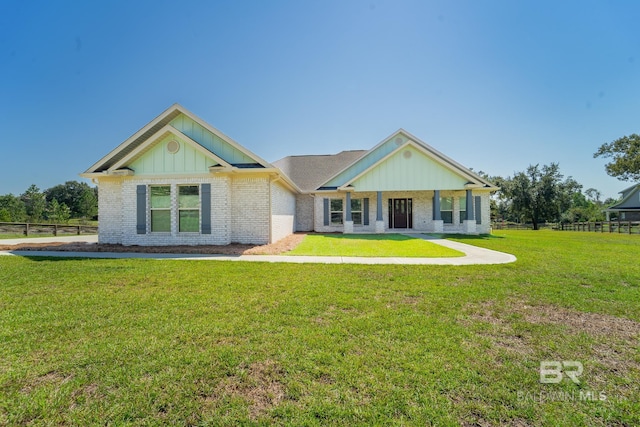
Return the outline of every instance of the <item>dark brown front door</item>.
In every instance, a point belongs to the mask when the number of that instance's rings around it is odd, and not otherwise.
[[[391,217],[389,222],[393,228],[412,228],[412,199],[401,198],[403,199],[394,199],[390,200],[391,207],[390,211]]]

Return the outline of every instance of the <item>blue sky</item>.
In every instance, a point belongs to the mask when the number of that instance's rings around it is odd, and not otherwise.
[[[640,2],[544,1],[300,1],[39,1],[0,1],[0,124],[3,137],[0,159],[0,194],[20,194],[32,183],[44,189],[68,180],[80,180],[78,175],[176,101],[269,162],[291,154],[326,154],[348,149],[368,149],[401,127],[466,166],[495,175],[511,175],[531,164],[559,162],[562,173],[611,197],[630,184],[606,176],[603,160],[591,156],[602,143],[640,131],[640,25]]]

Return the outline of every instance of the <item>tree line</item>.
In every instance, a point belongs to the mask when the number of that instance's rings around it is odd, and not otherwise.
[[[88,184],[76,181],[68,181],[63,184],[60,184],[42,191],[36,185],[32,185],[23,193],[19,195],[8,194],[0,196],[0,222],[26,222],[37,223],[41,222],[62,223],[67,223],[70,219],[91,220],[97,219],[98,207],[98,195],[97,188],[91,187]]]
[[[557,163],[548,165],[531,165],[524,171],[515,173],[512,177],[484,176],[501,188],[491,198],[492,219],[499,221],[527,222],[532,224],[534,229],[538,229],[539,224],[546,222],[560,222],[567,223],[589,221],[602,221],[606,219],[605,208],[616,203],[618,199],[608,198],[603,201],[601,192],[593,188],[582,191],[583,186],[571,177],[564,178]],[[632,134],[601,145],[593,156],[612,159],[605,166],[606,173],[623,181],[640,181],[640,135]]]

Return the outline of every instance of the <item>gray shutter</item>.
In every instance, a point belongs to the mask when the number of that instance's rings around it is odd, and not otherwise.
[[[137,185],[136,215],[136,226],[137,234],[146,234],[146,217],[147,211],[146,207],[147,195],[146,196],[147,186],[145,185]]]
[[[201,193],[201,234],[211,234],[211,185],[207,183],[206,184],[202,184],[200,189]]]
[[[363,225],[365,226],[369,225],[369,198],[364,198],[363,201]]]
[[[324,225],[327,226],[330,224],[330,217],[329,204],[329,200],[328,198],[324,198],[323,201],[324,221]]]
[[[475,196],[475,208],[476,224],[481,224],[482,211],[481,210],[481,197],[479,196]]]

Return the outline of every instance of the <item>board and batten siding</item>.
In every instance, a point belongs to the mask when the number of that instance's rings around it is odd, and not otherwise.
[[[128,165],[128,167],[134,170],[137,175],[145,175],[197,173],[209,173],[209,167],[219,163],[212,158],[207,157],[180,138],[173,135],[167,135],[155,144],[147,151]],[[173,140],[178,141],[180,148],[176,153],[170,153],[167,149],[167,144]]]
[[[225,141],[188,117],[182,114],[170,122],[172,126],[192,139],[230,164],[255,163],[256,161],[235,147]]]
[[[353,186],[358,191],[417,191],[426,189],[435,190],[450,190],[463,189],[468,180],[456,174],[430,158],[412,146],[406,146],[354,181]]]

